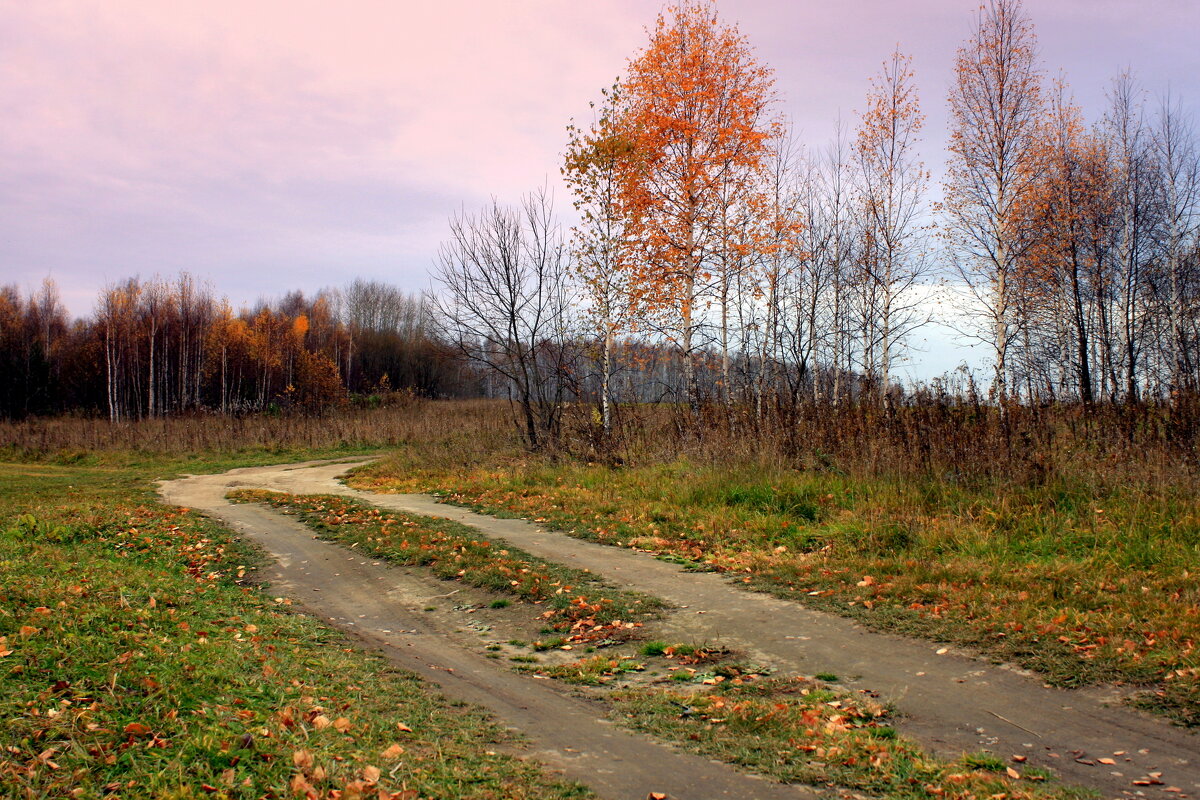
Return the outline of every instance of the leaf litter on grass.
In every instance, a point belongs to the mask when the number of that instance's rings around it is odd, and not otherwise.
[[[23,469],[0,465],[0,514],[12,524],[0,524],[0,778],[0,796],[126,798],[184,796],[345,798],[370,796],[409,800],[418,796],[473,798],[582,797],[587,791],[546,777],[534,766],[496,752],[509,736],[476,710],[452,706],[415,677],[351,647],[340,636],[247,584],[259,557],[228,530],[186,510],[165,507],[151,501],[146,476],[141,470],[73,465],[40,467],[46,475],[27,479]],[[70,491],[47,491],[57,483]]]

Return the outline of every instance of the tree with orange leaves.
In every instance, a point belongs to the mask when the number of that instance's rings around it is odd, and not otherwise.
[[[1044,111],[1034,31],[1020,0],[988,0],[978,13],[976,31],[958,52],[954,82],[950,94],[951,136],[944,209],[957,271],[984,311],[988,325],[978,335],[994,347],[996,397],[1003,404],[1008,394],[1008,354],[1020,324],[1016,309],[1013,281],[1026,250],[1036,238],[1024,211],[1037,185],[1044,160],[1040,123]]]
[[[1023,317],[1039,329],[1030,338],[1043,338],[1044,344],[1027,355],[1026,374],[1033,372],[1041,361],[1045,365],[1060,365],[1057,380],[1064,390],[1076,392],[1086,407],[1092,405],[1095,396],[1091,353],[1094,323],[1093,307],[1097,290],[1103,285],[1104,262],[1109,254],[1115,205],[1114,187],[1104,139],[1086,130],[1081,109],[1067,97],[1065,82],[1059,81],[1042,125],[1042,140],[1046,149],[1044,167],[1033,192],[1028,196],[1028,218],[1038,235],[1027,250],[1014,282]],[[1048,384],[1055,376],[1046,375]]]
[[[626,128],[634,138],[640,168],[624,188],[634,224],[633,238],[639,251],[630,276],[635,300],[662,323],[662,331],[683,358],[686,399],[694,414],[700,401],[694,358],[698,349],[701,318],[719,269],[736,262],[748,245],[731,231],[729,222],[735,210],[747,208],[756,190],[780,124],[771,117],[773,80],[770,70],[758,63],[737,27],[721,22],[710,2],[686,2],[659,16],[647,47],[631,62],[625,86],[628,109]]]

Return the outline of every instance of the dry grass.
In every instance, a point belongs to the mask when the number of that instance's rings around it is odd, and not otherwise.
[[[114,424],[105,419],[78,417],[39,418],[16,422],[0,422],[0,458],[7,460],[82,459],[94,454],[147,454],[276,452],[358,450],[438,442],[449,448],[489,449],[507,445],[511,430],[502,407],[493,402],[476,400],[431,402],[417,400],[401,407],[347,410],[322,416],[288,415],[219,416],[201,415],[149,419]]]

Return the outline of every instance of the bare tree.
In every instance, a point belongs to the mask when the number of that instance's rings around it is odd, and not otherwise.
[[[1110,109],[1103,126],[1115,182],[1116,210],[1115,244],[1105,279],[1103,299],[1099,307],[1100,336],[1098,343],[1104,390],[1109,399],[1116,399],[1123,389],[1127,401],[1137,401],[1142,352],[1145,342],[1145,293],[1147,273],[1153,253],[1153,234],[1155,225],[1154,164],[1153,142],[1144,117],[1144,94],[1130,73],[1122,73],[1113,83],[1110,93]]]
[[[911,293],[927,270],[921,220],[924,195],[929,175],[914,153],[923,121],[915,88],[910,58],[896,50],[873,82],[866,109],[862,115],[856,142],[865,232],[862,263],[864,285],[872,301],[873,310],[864,349],[872,354],[870,377],[876,381],[887,399],[893,364],[911,331],[929,321],[919,314]]]
[[[457,214],[451,221],[451,238],[441,246],[434,274],[441,290],[433,298],[440,319],[462,352],[506,380],[517,415],[516,421],[529,448],[540,449],[557,435],[569,378],[570,300],[568,289],[569,255],[552,211],[550,194],[543,189],[525,197],[517,209],[495,203],[475,215]]]
[[[1161,222],[1159,240],[1161,259],[1160,293],[1169,323],[1166,352],[1170,377],[1169,386],[1172,391],[1195,388],[1195,359],[1189,321],[1194,317],[1197,300],[1195,266],[1188,260],[1188,251],[1200,228],[1200,159],[1191,118],[1168,96],[1162,100],[1154,143],[1157,173],[1156,183],[1160,194]]]

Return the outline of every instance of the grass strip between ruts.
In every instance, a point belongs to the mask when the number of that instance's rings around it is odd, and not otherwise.
[[[228,495],[235,501],[265,503],[276,509],[293,514],[324,537],[348,545],[356,545],[363,552],[399,564],[429,567],[435,575],[547,606],[543,616],[548,627],[562,633],[568,641],[581,642],[618,637],[655,615],[665,604],[649,595],[615,588],[594,574],[549,562],[504,543],[494,543],[469,526],[450,520],[379,509],[365,502],[334,495],[299,495],[259,490],[239,490]]]
[[[738,765],[787,783],[804,783],[892,798],[924,798],[1018,800],[1093,797],[1095,792],[1046,781],[1047,773],[985,754],[967,755],[952,763],[931,756],[887,724],[889,711],[868,696],[837,690],[809,678],[717,679],[700,691],[648,687],[617,690],[610,695],[614,717],[626,725],[676,743],[702,755]]]

